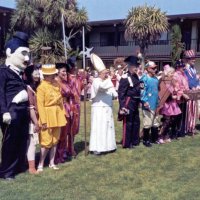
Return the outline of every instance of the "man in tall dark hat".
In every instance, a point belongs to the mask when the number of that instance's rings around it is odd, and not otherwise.
[[[26,155],[28,135],[29,123],[28,102],[28,95],[26,90],[26,86],[23,81],[21,74],[26,67],[29,61],[28,35],[22,32],[16,32],[12,39],[7,42],[5,46],[6,53],[7,59],[6,57],[5,65],[1,66],[0,71],[0,78],[1,82],[0,87],[0,97],[1,119],[1,126],[3,134],[2,147],[1,156],[0,177],[9,180],[14,179],[16,174],[20,173],[24,168]]]
[[[135,146],[139,145],[139,132],[140,126],[139,109],[138,109],[140,101],[140,83],[139,79],[137,75],[137,70],[139,66],[138,59],[136,56],[128,56],[124,61],[127,65],[128,71],[127,73],[123,75],[119,83],[118,95],[120,107],[119,110],[119,115],[124,117],[123,118],[123,135],[122,144],[123,148],[132,148]]]

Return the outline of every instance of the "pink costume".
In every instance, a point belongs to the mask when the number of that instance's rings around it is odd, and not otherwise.
[[[182,72],[178,70],[177,70],[174,75],[174,79],[177,83],[179,87],[177,88],[178,90],[177,89],[178,100],[180,100],[180,99],[183,94],[185,90],[189,90],[188,80],[187,77],[184,72]]]
[[[194,117],[191,116],[195,114],[187,111],[191,110],[190,107],[194,105],[191,104],[191,100],[187,101],[187,103],[184,99],[182,102],[181,98],[184,93],[184,91],[189,90],[188,78],[187,77],[184,72],[177,70],[174,75],[174,78],[177,82],[179,86],[177,93],[178,97],[177,99],[180,100],[180,106],[182,113],[181,125],[180,130],[180,135],[183,136],[187,133],[189,132],[193,132],[195,124],[195,122]]]
[[[69,75],[68,81],[64,81],[58,80],[58,82],[60,85],[62,90],[61,91],[62,97],[63,95],[63,100],[66,113],[67,122],[68,122],[66,126],[62,128],[61,133],[59,144],[58,143],[55,161],[57,163],[61,163],[65,161],[68,155],[69,156],[75,156],[76,154],[75,150],[74,149],[74,138],[76,134],[78,134],[79,130],[80,120],[80,96],[82,88],[82,77],[71,75]]]
[[[82,85],[83,77],[81,76],[71,75],[70,73],[69,78],[69,82],[71,89],[71,90],[73,94],[73,98],[70,99],[70,108],[73,113],[72,120],[72,135],[74,135],[74,137],[77,133],[78,135],[80,123],[80,106],[81,102],[80,100],[81,92],[83,88],[83,83]]]
[[[168,116],[173,116],[178,115],[182,112],[181,111],[177,102],[177,99],[173,99],[171,96],[164,104],[164,105],[161,111],[161,114]],[[170,91],[171,95],[176,95],[176,97],[179,90],[179,84],[175,81],[174,80],[173,78],[171,84],[166,84],[166,88]]]
[[[67,81],[62,81],[58,79],[57,80],[61,88],[61,92],[63,99],[63,104],[65,109],[67,121],[67,125],[61,128],[61,132],[59,142],[57,146],[57,149],[55,158],[55,162],[56,164],[65,162],[66,158],[67,158],[67,154],[71,154],[72,150],[72,146],[71,127],[71,116],[70,99],[73,98],[73,94],[71,90],[71,88]]]

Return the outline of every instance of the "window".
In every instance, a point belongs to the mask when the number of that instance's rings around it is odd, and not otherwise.
[[[115,44],[115,33],[113,32],[103,32],[105,33],[100,33],[100,46],[114,46]]]
[[[119,32],[118,35],[118,42],[119,46],[127,46],[128,44],[129,43],[125,40],[124,36],[124,32]]]

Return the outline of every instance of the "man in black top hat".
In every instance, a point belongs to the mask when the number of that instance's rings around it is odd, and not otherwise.
[[[28,38],[27,34],[20,32],[16,32],[12,39],[7,42],[5,47],[7,56],[6,60],[5,65],[1,66],[0,71],[0,78],[1,82],[0,87],[0,102],[1,114],[0,112],[1,120],[1,128],[3,133],[2,146],[1,156],[0,177],[9,180],[14,179],[16,174],[22,172],[25,163],[27,146],[29,125],[28,100],[28,95],[26,90],[26,86],[22,79],[22,73],[26,67],[29,61],[29,57]]]
[[[123,148],[132,148],[135,146],[139,145],[139,132],[140,126],[139,109],[140,97],[140,83],[139,79],[137,75],[137,68],[139,67],[138,58],[135,56],[128,56],[124,61],[127,65],[128,71],[127,73],[123,75],[119,83],[118,95],[120,107],[119,110],[119,115],[122,116],[123,120],[123,135],[122,144]]]

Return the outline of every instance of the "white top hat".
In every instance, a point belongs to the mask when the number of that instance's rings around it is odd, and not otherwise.
[[[99,58],[96,54],[92,53],[91,55],[91,59],[90,57],[92,64],[93,64],[95,69],[99,72],[100,72],[106,69],[106,68],[103,62],[100,57]]]

